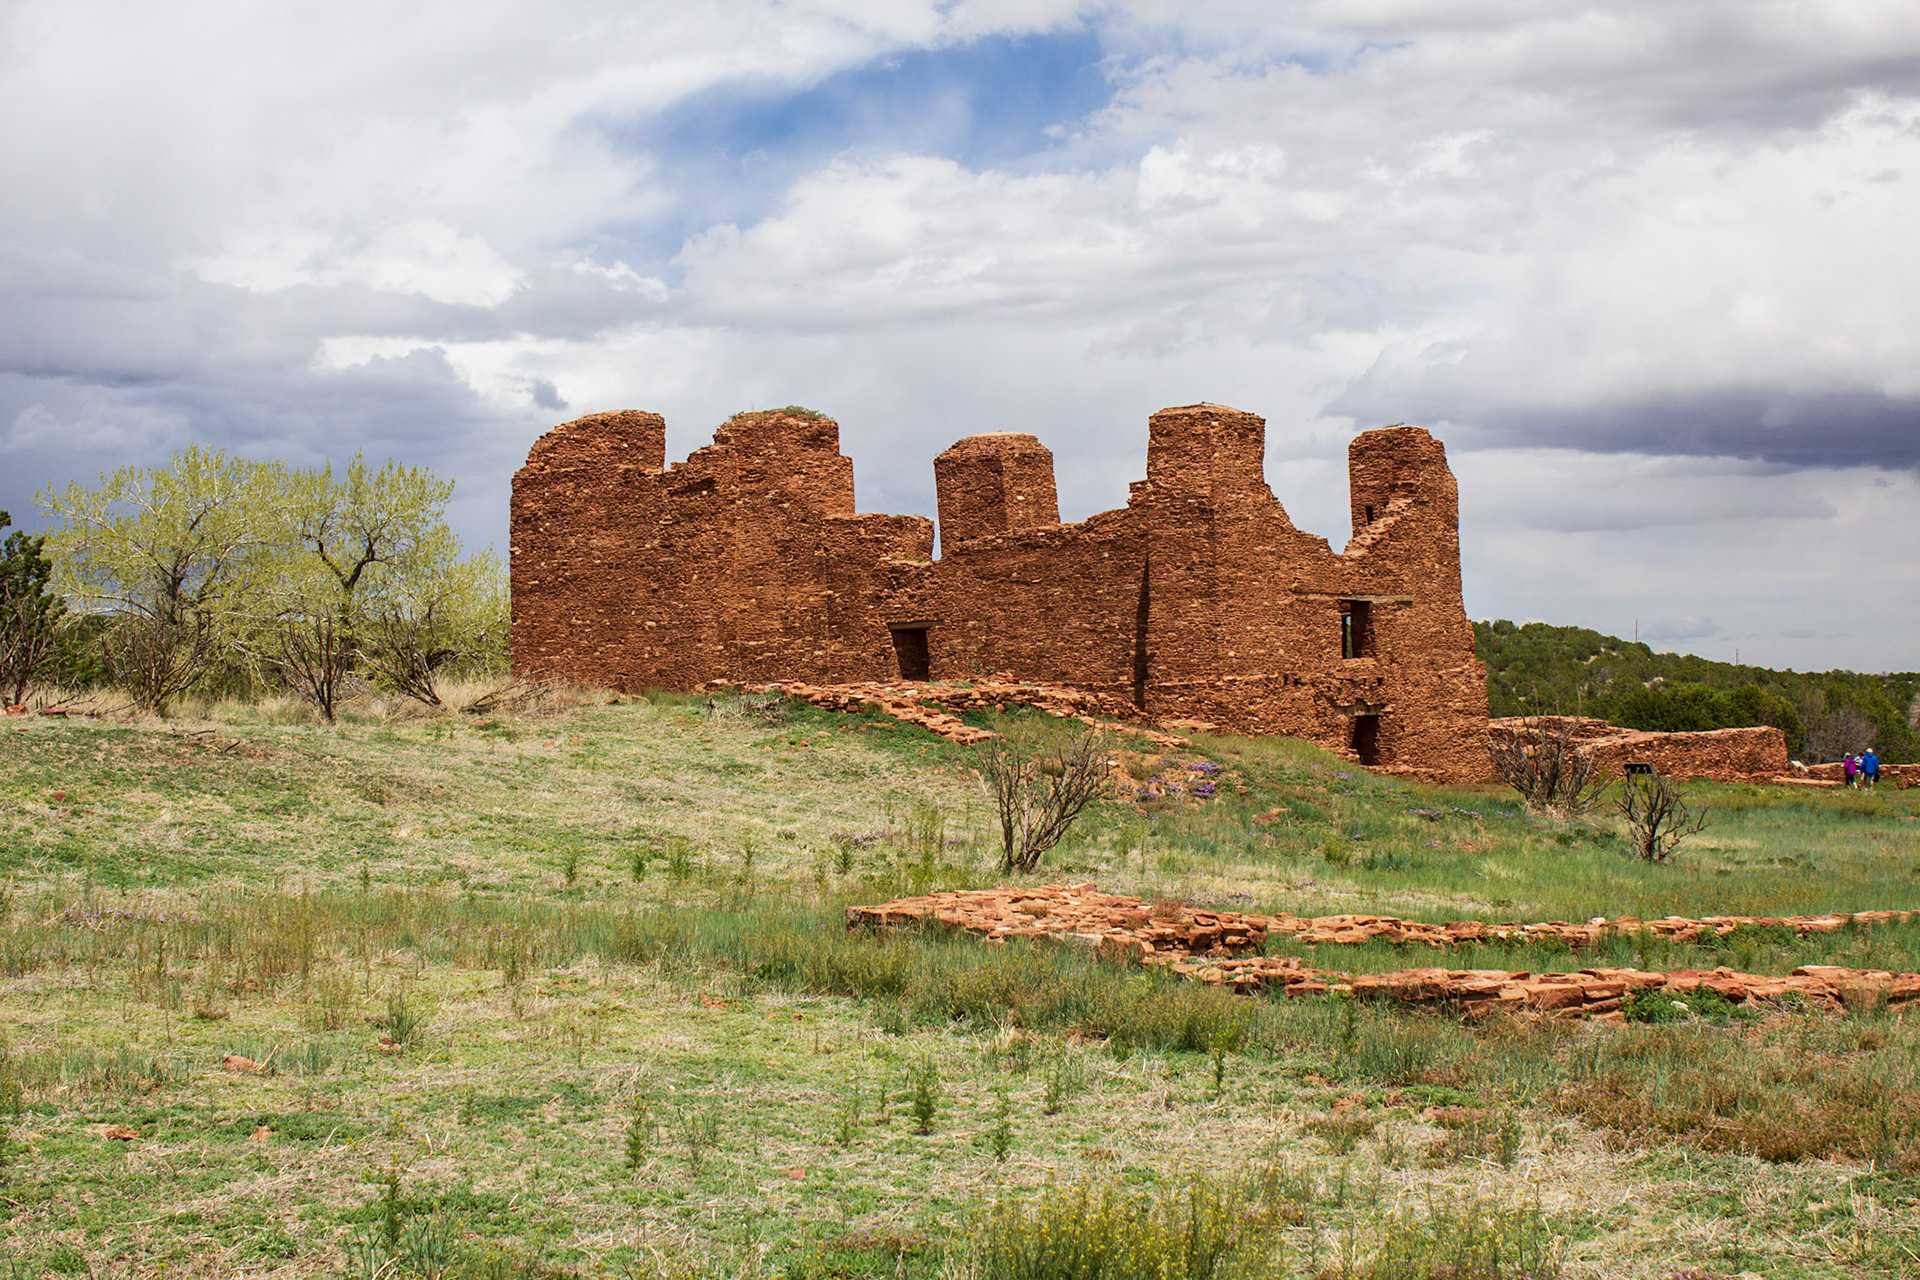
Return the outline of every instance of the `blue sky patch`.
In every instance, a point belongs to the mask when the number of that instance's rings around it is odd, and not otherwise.
[[[940,155],[972,168],[1026,169],[1060,144],[1060,134],[1108,103],[1112,93],[1105,49],[1092,29],[1075,28],[1042,35],[988,38],[950,48],[896,52],[799,90],[752,81],[713,89],[677,104],[669,111],[613,130],[621,146],[651,154],[660,166],[659,178],[677,194],[674,212],[659,223],[630,229],[630,243],[644,258],[669,258],[688,237],[718,223],[748,226],[766,216],[792,182],[836,155]]]

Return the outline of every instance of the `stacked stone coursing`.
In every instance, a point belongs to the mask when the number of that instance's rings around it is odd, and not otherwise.
[[[887,630],[874,616],[874,606],[928,561],[934,540],[932,522],[920,517],[856,514],[851,461],[838,453],[838,426],[828,418],[779,412],[740,416],[716,430],[713,444],[665,469],[664,418],[629,411],[594,415],[556,428],[538,440],[514,482],[511,525],[512,653],[514,672],[636,692],[651,688],[691,689],[708,680],[832,679],[842,672],[885,672],[894,657]]]
[[[1778,728],[1763,726],[1692,732],[1651,732],[1621,728],[1590,717],[1515,717],[1490,720],[1488,734],[1495,743],[1540,729],[1549,733],[1570,725],[1575,747],[1592,755],[1602,774],[1621,777],[1629,763],[1651,765],[1657,773],[1679,779],[1703,779],[1724,782],[1769,782],[1787,772],[1789,765],[1784,734]]]
[[[1805,965],[1784,978],[1742,973],[1726,967],[1655,972],[1597,967],[1572,973],[1424,968],[1385,973],[1349,975],[1309,968],[1297,957],[1261,957],[1171,962],[1168,967],[1177,974],[1247,992],[1269,988],[1293,996],[1338,992],[1405,1003],[1454,1005],[1471,1018],[1498,1012],[1529,1012],[1615,1021],[1624,1019],[1623,1004],[1630,993],[1660,992],[1681,1001],[1704,989],[1735,1005],[1767,1005],[1793,996],[1807,1006],[1826,1009],[1898,1007],[1920,1001],[1920,975]]]

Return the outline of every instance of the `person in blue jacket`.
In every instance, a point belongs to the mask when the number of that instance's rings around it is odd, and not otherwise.
[[[1861,756],[1859,762],[1859,769],[1863,785],[1870,790],[1876,786],[1879,773],[1879,761],[1877,755],[1870,746]]]

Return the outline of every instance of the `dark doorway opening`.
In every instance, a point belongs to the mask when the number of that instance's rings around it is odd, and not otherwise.
[[[1150,559],[1143,564],[1136,610],[1132,672],[1133,702],[1137,709],[1145,710],[1148,675],[1148,643],[1150,604]]]
[[[1370,601],[1361,600],[1344,600],[1340,602],[1342,633],[1342,654],[1344,659],[1353,659],[1373,656],[1373,632]]]
[[[901,679],[925,682],[930,679],[930,657],[927,627],[891,627],[891,636]]]
[[[1351,745],[1361,764],[1371,766],[1381,764],[1381,756],[1379,744],[1380,716],[1375,713],[1353,716]]]

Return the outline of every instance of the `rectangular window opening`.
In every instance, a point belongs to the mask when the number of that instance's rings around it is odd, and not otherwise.
[[[1374,656],[1373,631],[1370,602],[1363,600],[1345,600],[1340,602],[1342,633],[1342,655],[1344,659],[1354,659]]]
[[[1380,716],[1376,714],[1364,714],[1353,716],[1351,746],[1362,765],[1373,766],[1381,764],[1381,754],[1379,744]]]
[[[930,681],[930,656],[927,627],[918,627],[896,627],[890,629],[900,676],[903,680]]]
[[[1376,509],[1374,505],[1367,505],[1365,508],[1365,522],[1370,525],[1376,521]]]

